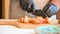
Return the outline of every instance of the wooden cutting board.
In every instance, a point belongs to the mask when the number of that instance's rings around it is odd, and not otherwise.
[[[9,19],[11,20],[5,19],[1,19],[0,21],[0,25],[10,25],[14,26],[18,28],[24,28],[28,29],[29,27],[29,29],[38,27],[39,26],[48,26],[53,24],[28,24],[22,23],[21,23],[14,19]],[[54,24],[55,25],[60,26],[60,24]]]

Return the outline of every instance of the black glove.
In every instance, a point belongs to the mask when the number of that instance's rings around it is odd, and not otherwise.
[[[30,12],[32,11],[33,7],[33,0],[19,0],[20,7],[25,11]]]
[[[48,4],[44,7],[43,11],[48,15],[46,16],[50,17],[56,14],[57,11],[57,7],[53,4]]]
[[[43,10],[37,10],[34,8],[35,6],[32,0],[20,0],[19,2],[22,9],[28,12],[28,13],[32,13],[37,16],[40,16],[44,17],[44,18],[48,16],[48,17],[52,17],[51,16],[56,14],[57,8],[54,4],[47,4],[44,8]]]
[[[43,12],[45,11],[39,10],[35,10],[35,12],[33,14],[37,16],[42,16],[43,18],[47,17],[46,13]]]

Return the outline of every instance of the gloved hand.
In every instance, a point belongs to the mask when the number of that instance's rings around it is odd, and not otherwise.
[[[19,1],[20,3],[21,8],[29,13],[32,13],[37,16],[41,16],[45,18],[46,16],[51,17],[51,16],[56,14],[57,10],[57,7],[53,4],[47,4],[44,8],[43,10],[36,10],[35,8],[35,4],[34,6],[33,0],[21,0]]]
[[[50,17],[56,14],[57,11],[57,7],[53,4],[48,4],[44,7],[43,11],[48,15],[46,16]]]
[[[33,14],[37,16],[42,16],[43,18],[47,17],[47,15],[44,11],[40,10],[35,10],[35,12]]]

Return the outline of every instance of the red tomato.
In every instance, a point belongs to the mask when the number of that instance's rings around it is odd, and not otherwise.
[[[45,21],[43,20],[39,20],[35,18],[33,18],[33,23],[36,24],[45,24]]]
[[[42,23],[40,24],[45,24],[45,19],[44,21],[43,17],[35,17]]]
[[[19,22],[23,23],[24,19],[25,18],[19,18],[18,22]]]
[[[24,23],[28,24],[29,22],[29,17],[25,16],[24,21]]]
[[[47,17],[44,19],[47,24],[48,22],[48,17]]]
[[[40,24],[46,24],[45,20],[38,20],[42,23]]]
[[[34,18],[33,19],[32,23],[35,24],[40,24],[41,23],[38,19]]]

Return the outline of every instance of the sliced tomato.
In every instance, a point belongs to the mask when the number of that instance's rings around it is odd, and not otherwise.
[[[49,20],[47,16],[45,19],[44,17],[44,19],[47,24]]]
[[[28,24],[29,22],[29,17],[27,16],[25,16],[24,21],[24,23]]]
[[[37,24],[45,24],[45,21],[43,20],[39,20],[35,18],[33,18],[32,21],[32,23]]]
[[[41,24],[45,24],[45,19],[44,21],[43,17],[38,17],[40,16],[36,17],[41,23]]]
[[[19,22],[23,23],[24,19],[25,18],[19,18],[18,21]]]

